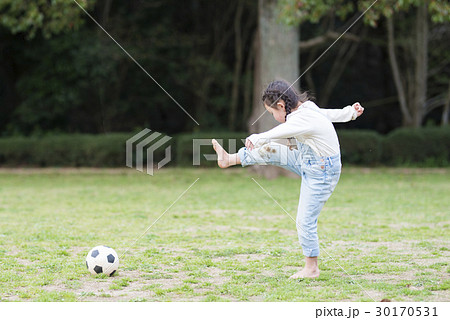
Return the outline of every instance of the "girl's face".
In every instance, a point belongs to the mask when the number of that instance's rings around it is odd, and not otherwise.
[[[285,101],[279,100],[277,104],[272,107],[268,106],[265,102],[264,105],[267,111],[273,115],[274,119],[280,123],[284,123],[286,120],[286,112],[284,102]]]

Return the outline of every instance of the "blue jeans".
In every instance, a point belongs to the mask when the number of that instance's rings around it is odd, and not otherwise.
[[[275,142],[271,142],[259,148],[256,148],[250,151],[246,148],[241,148],[238,152],[242,166],[255,165],[275,165],[291,171],[301,176],[302,180],[296,222],[299,240],[303,250],[303,254],[308,257],[317,257],[320,253],[317,230],[318,217],[325,203],[331,195],[337,185],[341,171],[341,165],[340,154],[328,157],[323,157],[316,155],[308,145],[298,143],[298,149],[290,149],[286,146]]]

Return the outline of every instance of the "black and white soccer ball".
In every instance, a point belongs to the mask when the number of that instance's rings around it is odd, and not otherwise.
[[[93,274],[99,274],[103,273],[111,277],[117,270],[119,266],[119,258],[115,250],[109,247],[101,245],[95,247],[90,250],[86,258],[86,265],[88,270]]]

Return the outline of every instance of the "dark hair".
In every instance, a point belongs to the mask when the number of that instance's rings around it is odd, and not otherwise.
[[[294,110],[297,106],[299,101],[303,103],[309,99],[308,93],[304,92],[300,94],[288,83],[281,80],[277,80],[270,83],[264,92],[262,98],[263,103],[273,108],[276,108],[275,104],[280,100],[283,100],[285,103],[286,116],[291,113],[293,108]]]

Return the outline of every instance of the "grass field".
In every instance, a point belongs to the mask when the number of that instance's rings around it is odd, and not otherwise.
[[[395,301],[450,301],[449,233],[450,207],[450,169],[367,169],[345,168],[335,192],[322,211],[319,221],[321,275],[319,279],[295,281],[288,278],[304,264],[294,222],[265,192],[262,187],[295,219],[301,180],[282,177],[271,181],[250,174],[248,170],[238,168],[230,170],[210,169],[167,169],[156,172],[153,177],[131,170],[84,170],[66,169],[0,170],[0,301],[376,301],[384,299]],[[120,268],[114,277],[91,276],[85,268],[85,256],[91,247],[104,244],[115,248],[121,258]]]

